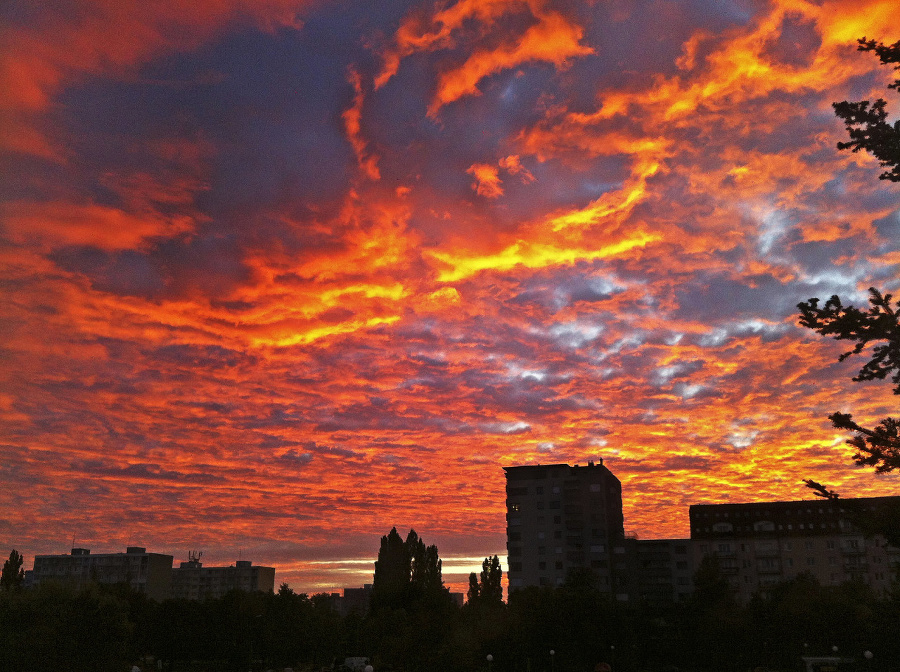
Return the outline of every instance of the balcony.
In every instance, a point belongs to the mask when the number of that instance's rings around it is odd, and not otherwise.
[[[866,549],[863,547],[855,547],[857,548],[849,547],[842,547],[840,552],[844,555],[849,556],[864,556],[866,553]]]

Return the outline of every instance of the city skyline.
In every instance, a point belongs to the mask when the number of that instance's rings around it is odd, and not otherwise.
[[[812,498],[800,481],[811,477],[850,497],[894,494],[897,476],[852,466],[852,450],[826,416],[840,410],[870,424],[897,409],[888,382],[851,382],[863,359],[836,360],[846,348],[798,326],[797,303],[817,296],[865,306],[868,287],[900,291],[900,186],[880,180],[877,160],[835,148],[847,135],[831,103],[885,97],[894,121],[900,97],[886,88],[896,74],[856,48],[857,38],[900,41],[895,3],[834,1],[565,2],[553,0],[461,0],[339,4],[290,0],[230,0],[44,4],[21,0],[0,9],[0,257],[0,542],[30,558],[81,546],[103,551],[136,544],[180,557],[197,548],[214,564],[246,558],[275,567],[278,581],[310,594],[355,585],[391,526],[437,544],[452,590],[465,591],[465,576],[506,546],[504,466],[603,461],[622,483],[626,530],[645,538],[689,537],[689,504]]]

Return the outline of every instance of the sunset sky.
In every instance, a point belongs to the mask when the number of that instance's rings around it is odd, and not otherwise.
[[[900,40],[896,0],[657,1],[497,0],[306,2],[295,0],[11,0],[0,9],[0,553],[66,553],[74,545],[112,553],[135,544],[185,560],[189,550],[202,550],[207,565],[229,565],[239,558],[277,567],[276,581],[310,593],[369,582],[380,537],[394,525],[439,545],[447,584],[462,591],[466,573],[489,554],[505,555],[504,465],[603,461],[623,481],[626,529],[644,538],[687,537],[689,504],[811,498],[800,479],[813,477],[849,496],[897,494],[897,479],[852,467],[851,451],[826,417],[839,409],[868,422],[897,411],[889,383],[851,383],[863,359],[836,362],[843,346],[797,327],[797,302],[834,294],[863,305],[869,285],[900,293],[900,185],[879,181],[876,160],[834,147],[846,134],[830,103],[883,96],[898,110],[892,71],[855,49],[857,37]]]

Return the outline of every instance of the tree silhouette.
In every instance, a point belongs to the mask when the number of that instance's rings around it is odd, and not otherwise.
[[[854,152],[865,150],[878,159],[882,167],[889,168],[880,175],[880,179],[900,182],[900,120],[891,125],[887,121],[886,101],[880,98],[873,103],[867,100],[854,102],[844,101],[833,104],[836,115],[844,120],[850,138],[849,142],[838,142],[838,149],[849,149]],[[858,51],[874,51],[883,64],[895,64],[894,69],[900,72],[900,41],[887,45],[864,37],[858,40]],[[900,77],[889,87],[900,91]]]
[[[439,599],[449,596],[449,592],[443,587],[442,572],[442,562],[439,557],[436,545],[427,546],[414,530],[410,530],[406,540],[402,540],[396,529],[392,528],[389,534],[382,537],[373,579],[372,606],[376,610],[383,607],[398,608],[407,608],[415,601]]]
[[[890,376],[894,386],[894,395],[900,393],[900,317],[891,304],[892,296],[870,287],[870,308],[866,311],[850,306],[844,306],[838,296],[833,296],[820,307],[818,298],[799,303],[800,324],[824,336],[853,341],[854,347],[840,356],[839,361],[862,352],[870,345],[874,346],[870,357],[853,381],[882,380]],[[887,122],[886,101],[880,98],[873,103],[866,101],[832,103],[836,114],[844,120],[850,140],[838,143],[838,149],[865,150],[877,158],[883,167],[890,168],[880,175],[880,179],[900,182],[900,120],[891,125]],[[857,433],[847,443],[857,449],[854,458],[857,464],[874,467],[877,474],[889,472],[900,467],[900,420],[890,417],[884,418],[873,428],[864,427],[854,421],[851,414],[836,412],[828,416],[835,428]],[[900,72],[900,41],[888,45],[863,37],[858,40],[858,51],[875,52],[883,64],[893,64],[896,71]],[[810,478],[803,482],[819,496],[836,500],[840,495]],[[900,91],[900,77],[887,87]]]
[[[469,585],[467,593],[467,603],[473,606],[478,603],[480,590],[479,585],[478,576],[475,572],[471,572],[469,576]]]
[[[797,305],[801,313],[800,324],[824,336],[856,343],[852,349],[840,355],[839,361],[862,352],[869,346],[873,345],[871,357],[852,380],[857,381],[882,380],[889,377],[894,384],[893,394],[900,394],[900,316],[891,303],[893,297],[889,294],[882,295],[876,288],[870,288],[870,308],[865,312],[853,306],[844,306],[838,296],[833,296],[820,307],[816,297]],[[857,434],[847,442],[857,450],[854,459],[857,464],[874,467],[877,474],[889,472],[900,467],[900,421],[891,417],[884,418],[873,428],[865,428],[854,421],[851,414],[836,412],[828,416],[835,428],[853,431]],[[805,483],[823,497],[836,498],[836,494],[814,481],[808,479]]]
[[[24,558],[17,550],[13,549],[4,564],[0,573],[0,589],[7,590],[12,590],[21,587],[24,582],[24,571],[23,567]]]
[[[411,561],[407,547],[395,528],[392,528],[388,535],[382,537],[374,572],[372,596],[373,610],[385,606],[398,606],[404,602],[408,593],[411,570]]]
[[[498,556],[496,555],[484,559],[482,566],[482,570],[480,574],[479,599],[486,604],[497,604],[502,602],[503,589],[502,588],[502,571]]]

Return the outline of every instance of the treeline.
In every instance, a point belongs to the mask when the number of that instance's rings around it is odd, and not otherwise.
[[[745,606],[737,605],[715,564],[702,564],[693,597],[685,603],[656,606],[618,602],[599,590],[590,572],[572,574],[562,587],[518,590],[504,604],[497,590],[501,574],[498,558],[486,558],[481,573],[470,578],[469,601],[460,609],[442,585],[437,548],[425,546],[413,532],[404,542],[394,531],[382,539],[369,612],[340,616],[330,595],[297,595],[285,584],[274,594],[233,592],[218,600],[153,602],[124,585],[95,586],[79,591],[49,583],[27,591],[12,583],[0,591],[0,669],[40,671],[123,670],[140,661],[162,661],[163,669],[190,672],[205,670],[331,669],[349,656],[368,656],[376,672],[589,672],[600,662],[608,662],[615,672],[664,671],[799,670],[802,655],[832,655],[832,647],[849,660],[846,669],[900,670],[900,599],[879,599],[861,582],[823,588],[808,574],[780,585]],[[867,650],[874,654],[870,661],[862,656]]]

